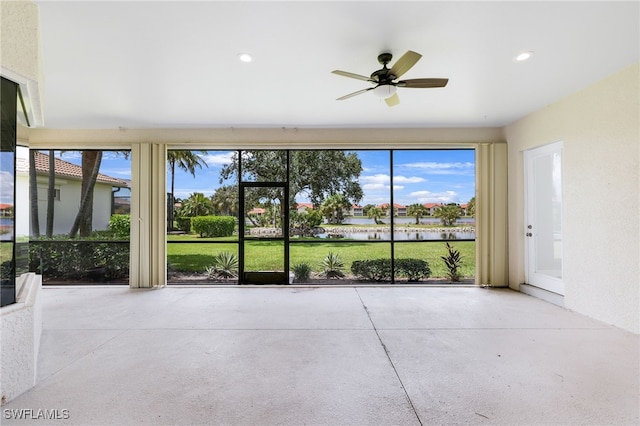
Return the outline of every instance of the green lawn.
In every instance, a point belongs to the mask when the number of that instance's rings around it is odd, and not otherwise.
[[[391,254],[391,243],[346,242],[338,243],[325,242],[312,244],[300,242],[290,244],[290,265],[305,262],[311,265],[314,271],[320,271],[320,264],[329,252],[337,253],[345,263],[346,271],[350,270],[351,263],[355,260],[389,258]],[[187,272],[203,272],[217,253],[225,251],[237,254],[238,244],[225,242],[214,244],[182,243],[173,245],[169,242],[181,240],[172,235],[167,246],[168,260],[171,270]],[[444,242],[427,242],[409,243],[395,242],[395,258],[416,258],[426,260],[429,264],[432,271],[432,277],[444,277],[447,271],[441,256],[447,255]],[[245,270],[283,270],[283,242],[275,241],[252,241],[245,244],[246,256]],[[451,244],[463,255],[462,273],[466,277],[473,277],[475,273],[475,242],[455,242]],[[212,238],[207,241],[228,241],[237,239],[232,237],[227,239]]]

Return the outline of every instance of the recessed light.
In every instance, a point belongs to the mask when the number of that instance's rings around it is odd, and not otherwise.
[[[533,54],[533,52],[531,51],[526,51],[517,55],[514,59],[516,61],[520,62],[528,60]]]
[[[250,54],[246,53],[242,53],[238,54],[238,59],[242,62],[243,62],[247,63],[252,62],[253,58]]]

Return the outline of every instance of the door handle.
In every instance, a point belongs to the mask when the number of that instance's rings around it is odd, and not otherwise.
[[[531,232],[527,232],[526,235],[528,237],[532,237],[533,234]]]

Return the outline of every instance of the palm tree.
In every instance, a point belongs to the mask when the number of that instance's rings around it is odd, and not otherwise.
[[[169,150],[167,153],[167,162],[171,178],[171,188],[170,195],[171,199],[169,205],[173,207],[174,203],[175,169],[176,165],[181,169],[195,177],[195,172],[196,168],[202,169],[202,166],[208,167],[208,165],[198,153],[198,151],[185,150]],[[174,209],[170,207],[168,214],[168,218],[169,230],[173,229]],[[207,151],[199,151],[203,156],[209,152]]]
[[[467,208],[467,216],[470,216],[475,217],[476,203],[476,198],[474,195],[468,203]]]
[[[461,209],[459,205],[455,204],[446,204],[448,205],[441,206],[436,209],[434,213],[434,217],[440,218],[442,225],[447,226],[452,226],[455,224],[456,220],[460,218],[461,213]]]
[[[31,226],[31,233],[35,238],[40,237],[38,202],[37,186],[36,165],[36,157],[37,151],[32,149],[29,153],[29,177],[30,181],[29,185],[30,195],[30,204]]]
[[[92,230],[93,206],[93,192],[97,178],[102,158],[103,151],[97,150],[83,150],[81,163],[82,173],[81,198],[80,207],[69,234],[69,238],[74,238],[79,231],[80,237],[88,237]]]
[[[343,210],[350,207],[350,202],[344,195],[340,194],[333,194],[328,197],[324,201],[321,206],[321,211],[327,219],[329,223],[336,224],[341,224],[344,219]]]
[[[367,217],[373,219],[375,224],[380,224],[382,223],[379,219],[384,216],[385,216],[385,211],[379,207],[373,206],[367,210]]]
[[[190,195],[187,199],[183,201],[181,209],[182,213],[185,217],[189,217],[202,216],[206,215],[211,214],[213,210],[213,206],[210,199],[202,193],[196,192]]]
[[[211,199],[215,212],[221,214],[230,216],[238,212],[238,189],[234,186],[228,185],[217,188],[213,195],[212,194]]]
[[[46,232],[46,236],[50,238],[53,234],[54,220],[54,216],[55,186],[55,154],[54,150],[49,150],[49,166],[47,200],[47,213]]]
[[[416,225],[419,224],[420,219],[428,214],[428,212],[425,206],[421,204],[417,203],[407,206],[407,215],[410,216],[415,216],[416,220]]]

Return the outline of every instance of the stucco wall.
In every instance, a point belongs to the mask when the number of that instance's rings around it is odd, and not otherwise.
[[[564,142],[563,196],[564,222],[563,247],[565,306],[570,309],[636,333],[640,332],[640,113],[640,64],[635,64],[558,102],[515,122],[504,129],[508,145],[509,187],[509,245],[510,249],[509,276],[510,286],[516,288],[525,279],[524,254],[524,199],[523,150],[558,141]]]
[[[2,405],[34,386],[37,378],[37,360],[42,329],[42,305],[39,295],[41,288],[41,277],[32,273],[27,273],[17,278],[17,303],[6,306],[0,309],[0,379],[1,401]]]
[[[54,201],[54,234],[66,234],[70,231],[77,214],[80,205],[81,191],[81,181],[77,180],[64,179],[58,178],[56,181],[56,189],[60,189],[60,200]],[[100,183],[96,183],[94,190],[93,230],[104,230],[108,229],[111,212],[112,186],[108,184]],[[46,178],[38,177],[38,206],[39,220],[41,233],[44,233],[46,224],[47,202],[47,185]]]

